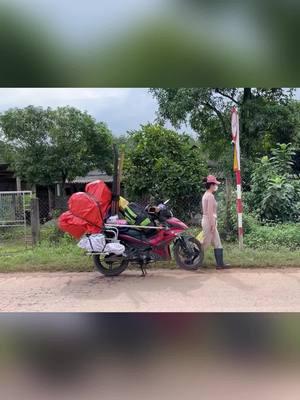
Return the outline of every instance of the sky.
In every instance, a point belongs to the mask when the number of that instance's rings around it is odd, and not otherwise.
[[[151,123],[155,122],[156,114],[158,107],[157,102],[149,92],[148,88],[0,88],[0,113],[10,108],[17,107],[21,108],[30,105],[55,108],[59,106],[73,106],[87,112],[97,120],[105,122],[114,135],[118,136],[126,134],[127,131],[138,129],[141,124]],[[300,100],[300,89],[296,90],[296,98]],[[186,126],[180,130],[192,133]],[[171,128],[168,123],[167,127]]]
[[[10,108],[15,107],[21,108],[30,105],[46,107],[73,106],[87,112],[91,115],[98,121],[106,122],[110,130],[117,136],[122,135],[131,130],[138,129],[140,124],[153,123],[156,117],[155,113],[158,107],[156,101],[146,88],[0,88],[0,113]]]

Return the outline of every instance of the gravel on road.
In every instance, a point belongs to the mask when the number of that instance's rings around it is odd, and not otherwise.
[[[194,272],[189,272],[181,270],[171,270],[153,269],[148,271],[148,275],[143,278],[138,270],[130,270],[115,278],[106,278],[97,272],[68,273],[64,272],[42,273],[6,273],[0,274],[0,311],[5,312],[23,311],[62,312],[82,311],[97,312],[220,312],[300,312],[300,268],[286,268],[270,269],[233,269],[225,271],[205,270]]]

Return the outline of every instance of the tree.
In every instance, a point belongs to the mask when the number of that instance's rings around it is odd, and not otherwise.
[[[173,209],[179,215],[183,217],[192,211],[199,210],[200,199],[203,191],[202,178],[206,175],[207,171],[206,165],[202,153],[189,136],[185,134],[179,134],[176,132],[165,128],[157,124],[150,124],[146,125],[142,125],[140,129],[129,133],[129,140],[133,145],[127,148],[125,167],[125,183],[129,197],[133,199],[138,198],[148,198],[152,197],[165,199],[170,198]]]
[[[101,168],[108,172],[111,172],[111,148],[112,134],[103,122],[97,123],[91,116],[86,113],[71,107],[62,107],[55,110],[30,106],[23,109],[11,109],[1,115],[0,122],[3,138],[7,151],[10,163],[19,177],[32,184],[39,184],[48,185],[58,182],[64,184],[67,179],[72,179],[77,175],[83,175],[93,168]]]
[[[21,178],[34,185],[39,183],[50,184],[55,178],[50,160],[51,154],[51,145],[49,140],[50,130],[53,123],[51,116],[51,109],[44,110],[40,107],[29,106],[23,109],[11,109],[2,114],[0,118],[2,137],[6,150],[6,157],[8,161],[12,166],[17,175]]]
[[[93,168],[100,168],[110,173],[112,167],[111,163],[112,157],[112,135],[104,122],[97,123],[89,114],[72,107],[60,107],[53,111],[52,114],[54,123],[50,132],[51,146],[51,164],[60,182],[64,184],[67,179],[73,179],[78,175],[84,175]]]
[[[204,146],[210,159],[220,160],[229,159],[232,153],[230,142],[231,138],[230,111],[233,105],[239,106],[241,119],[240,124],[241,153],[251,163],[258,154],[262,155],[276,145],[277,142],[287,143],[291,141],[296,129],[294,114],[294,107],[291,101],[293,90],[285,90],[281,88],[265,89],[256,89],[246,88],[242,89],[232,88],[188,88],[170,89],[154,88],[149,90],[157,100],[159,105],[158,116],[159,122],[170,121],[173,126],[177,128],[183,123],[188,123],[194,131],[198,133],[199,140]]]
[[[0,140],[0,162],[5,161],[6,156],[5,153],[5,145],[3,141],[4,140]],[[0,134],[1,136],[1,132]]]

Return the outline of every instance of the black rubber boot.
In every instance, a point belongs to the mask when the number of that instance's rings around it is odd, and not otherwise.
[[[215,258],[216,262],[216,269],[227,269],[231,266],[228,264],[224,264],[223,257],[223,248],[217,248],[219,249],[214,249]]]

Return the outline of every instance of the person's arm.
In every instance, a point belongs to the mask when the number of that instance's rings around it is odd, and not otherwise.
[[[215,200],[213,196],[214,195],[210,196],[209,196],[207,200],[207,207],[208,217],[210,225],[211,230],[214,231],[216,227],[216,219],[214,213],[214,206]]]

